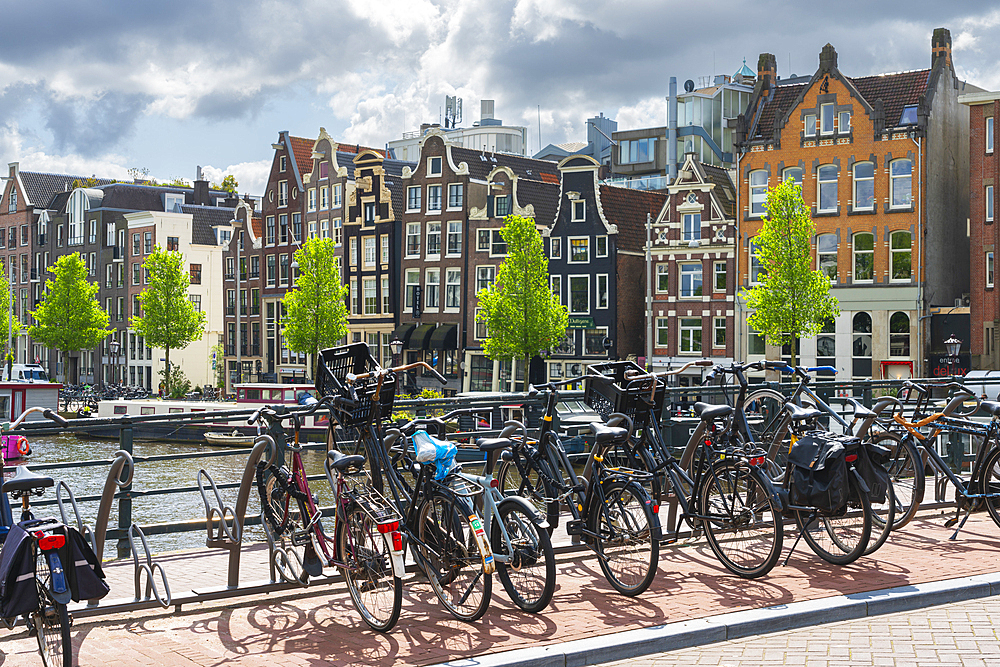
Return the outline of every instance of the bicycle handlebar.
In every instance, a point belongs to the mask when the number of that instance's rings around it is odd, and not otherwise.
[[[252,425],[260,421],[261,417],[278,421],[285,419],[305,417],[316,412],[321,406],[334,407],[334,406],[351,408],[357,406],[356,402],[350,399],[340,396],[329,395],[317,400],[317,402],[303,409],[290,410],[279,414],[272,408],[266,405],[259,408],[255,411],[247,421],[247,425]]]
[[[348,373],[345,378],[347,383],[349,384],[372,377],[376,377],[380,375],[387,375],[391,373],[397,373],[421,367],[428,371],[443,385],[449,381],[431,366],[423,361],[418,361],[409,364],[385,369],[380,369],[361,374],[356,375],[352,373]]]
[[[60,426],[66,428],[70,423],[57,413],[48,408],[37,406],[29,408],[22,412],[10,426],[10,429],[15,429],[24,422],[28,415],[37,412],[41,412],[43,416],[55,422]]]
[[[419,425],[432,424],[443,426],[445,422],[453,419],[458,416],[465,414],[474,414],[491,411],[489,408],[462,408],[450,412],[444,415],[433,417],[416,418],[400,426],[394,427],[402,432],[405,432],[410,429]]]

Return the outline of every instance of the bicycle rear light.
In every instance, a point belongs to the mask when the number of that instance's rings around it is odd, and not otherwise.
[[[392,547],[394,551],[400,551],[403,549],[402,536],[400,532],[394,531],[392,534]]]
[[[766,458],[765,456],[758,456],[756,457],[751,457],[749,460],[749,465],[754,467],[758,467],[764,465]]]
[[[858,459],[858,455],[856,454],[850,454],[845,456],[845,461],[849,463],[856,461]]]
[[[66,538],[64,535],[56,534],[44,535],[38,538],[38,546],[43,551],[48,551],[62,548],[66,542]]]
[[[399,521],[393,521],[393,522],[378,524],[377,528],[379,533],[383,534],[398,531],[399,527]]]
[[[491,479],[490,483],[490,487],[493,488],[499,488],[499,480],[494,478],[495,479]]]

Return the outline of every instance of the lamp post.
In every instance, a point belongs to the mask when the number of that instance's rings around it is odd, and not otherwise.
[[[947,355],[947,362],[949,370],[949,376],[954,376],[954,366],[958,364],[959,360],[959,354],[962,341],[959,339],[952,333],[949,338],[944,341],[944,344]]]
[[[118,362],[118,356],[121,346],[120,342],[114,338],[109,344],[109,347],[112,359],[111,364],[111,376],[112,384],[116,384],[116,373]]]
[[[395,334],[389,344],[392,355],[392,364],[394,367],[399,365],[399,357],[403,348],[403,343]],[[401,383],[397,383],[397,392],[401,391]]]

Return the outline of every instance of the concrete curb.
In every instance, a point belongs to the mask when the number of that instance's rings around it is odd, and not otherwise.
[[[440,663],[440,667],[573,667],[592,665],[655,653],[828,623],[899,612],[1000,594],[1000,572],[805,601],[771,607],[734,612],[705,618],[679,622],[534,648],[522,649]]]

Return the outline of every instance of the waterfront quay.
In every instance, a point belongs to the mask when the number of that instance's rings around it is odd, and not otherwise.
[[[753,643],[755,635],[991,595],[1000,589],[1000,566],[995,559],[1000,536],[987,515],[973,515],[955,542],[944,522],[954,509],[923,510],[905,530],[895,533],[878,552],[843,568],[824,563],[801,543],[787,562],[760,580],[743,580],[723,571],[703,540],[664,549],[654,584],[635,600],[616,594],[604,580],[595,558],[564,549],[559,557],[556,592],[551,606],[535,616],[518,611],[495,581],[493,602],[483,619],[471,624],[456,621],[439,605],[426,581],[412,573],[405,582],[402,618],[391,634],[371,632],[357,616],[345,588],[337,580],[243,597],[104,615],[79,614],[71,631],[80,666],[271,665],[277,657],[283,665],[434,665],[444,663],[467,666],[592,664],[738,638]],[[222,550],[197,549],[153,557],[166,572],[174,599],[226,587],[226,553]],[[0,639],[0,666],[39,664],[35,641],[20,628]],[[132,600],[135,568],[130,559],[106,564],[112,592],[100,605]],[[267,544],[243,546],[240,587],[268,581]]]

